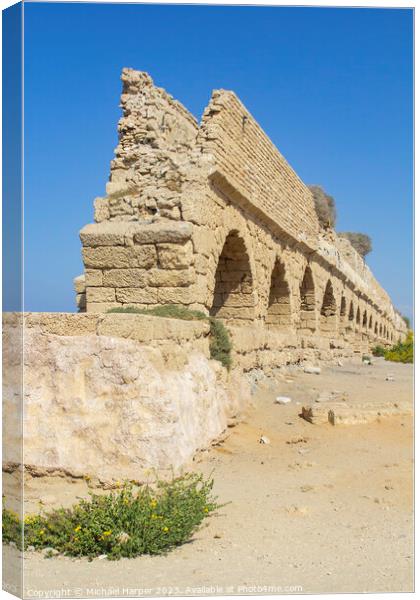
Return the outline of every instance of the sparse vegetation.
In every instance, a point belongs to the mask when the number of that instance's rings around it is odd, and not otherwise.
[[[391,348],[385,352],[385,359],[389,361],[407,363],[413,363],[414,353],[414,339],[413,332],[409,330],[406,340],[398,343]]]
[[[210,319],[210,331],[211,335],[210,350],[210,354],[212,358],[218,361],[229,370],[232,363],[231,353],[232,345],[229,334],[222,322],[212,317]]]
[[[169,304],[169,305],[158,306],[147,309],[138,308],[130,306],[124,307],[119,307],[108,310],[108,313],[120,313],[139,314],[169,318],[188,320],[204,320],[208,319],[207,315],[200,311],[191,310],[184,307]]]
[[[118,313],[139,314],[186,320],[208,320],[210,324],[210,334],[211,338],[210,345],[210,355],[212,359],[217,360],[229,370],[232,363],[231,350],[232,352],[232,345],[228,331],[221,321],[213,317],[208,317],[204,312],[193,310],[175,305],[164,305],[147,309],[143,309],[129,306],[125,307],[119,307],[108,310],[108,313]]]
[[[161,554],[189,540],[205,518],[220,507],[212,493],[213,481],[198,474],[187,474],[167,482],[159,482],[154,486],[144,485],[136,490],[130,483],[124,483],[121,488],[106,495],[93,495],[87,500],[81,500],[70,509],[61,508],[44,514],[26,516],[23,525],[16,514],[3,507],[3,539],[7,542],[13,542],[22,549],[22,528],[24,533],[23,548],[34,546],[36,550],[51,549],[70,556],[85,556],[91,558],[106,554],[109,559],[138,556],[142,554]]]
[[[372,251],[372,243],[371,238],[367,235],[362,233],[348,232],[341,232],[337,234],[339,237],[347,239],[353,247],[363,258]]]
[[[411,326],[409,317],[406,316],[402,316],[403,321],[406,323],[408,329],[410,329]]]
[[[336,219],[336,207],[334,198],[326,193],[320,185],[308,185],[309,188],[313,196],[315,204],[315,210],[320,224],[322,228],[326,229],[335,227]]]
[[[379,345],[376,345],[372,350],[372,352],[373,356],[378,357],[384,357],[385,355],[386,350],[383,346]]]

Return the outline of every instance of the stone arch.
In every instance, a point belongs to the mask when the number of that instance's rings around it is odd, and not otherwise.
[[[255,317],[255,294],[249,254],[244,240],[237,230],[232,230],[227,236],[220,254],[215,275],[214,293],[209,315],[225,319],[237,321],[253,321]]]
[[[316,330],[315,295],[315,287],[314,280],[311,268],[307,264],[300,286],[300,313],[299,330],[313,332]]]
[[[361,320],[361,316],[360,307],[357,307],[356,316],[356,328],[359,329]]]
[[[354,323],[355,316],[354,311],[354,305],[353,301],[350,301],[349,311],[348,318],[349,324],[352,326]]]
[[[380,323],[379,330],[379,336],[382,337],[383,331],[382,323],[381,325]]]
[[[343,293],[341,297],[340,308],[340,330],[342,331],[344,330],[346,325],[347,305],[347,300],[344,294]]]
[[[278,259],[276,259],[272,273],[266,320],[267,326],[286,329],[290,326],[291,322],[290,288],[286,278],[286,272],[284,264]]]
[[[330,279],[328,281],[325,290],[322,303],[321,310],[321,319],[320,323],[321,327],[321,333],[327,334],[331,334],[336,332],[336,322],[337,307],[332,284]]]
[[[374,328],[374,334],[377,335],[378,335],[378,323],[376,320]]]
[[[362,323],[362,327],[365,329],[367,329],[367,312],[366,309],[363,313]]]

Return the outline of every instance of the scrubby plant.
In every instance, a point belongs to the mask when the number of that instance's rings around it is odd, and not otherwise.
[[[406,325],[408,329],[410,329],[410,325],[411,326],[409,317],[405,316],[402,316],[402,318]]]
[[[406,340],[398,343],[388,350],[385,351],[385,359],[389,361],[407,363],[413,363],[414,355],[414,339],[413,332],[409,330]]]
[[[371,237],[367,235],[362,233],[348,232],[341,232],[337,234],[340,237],[348,240],[353,247],[363,258],[372,251],[372,242]]]
[[[70,509],[61,508],[39,515],[26,515],[23,525],[23,549],[33,545],[36,550],[50,548],[69,556],[85,556],[91,558],[106,554],[109,559],[138,556],[144,554],[162,554],[174,547],[187,542],[200,526],[204,519],[221,507],[212,493],[213,481],[198,474],[187,474],[167,482],[159,482],[154,486],[144,485],[137,489],[130,483],[123,484],[121,488],[105,495],[91,495],[89,500],[81,500]],[[3,538],[7,543],[12,541],[22,549],[22,524],[14,513],[3,507]]]
[[[212,359],[217,360],[228,369],[231,367],[232,361],[231,353],[232,346],[229,333],[224,324],[219,320],[213,317],[209,317],[203,312],[189,309],[185,307],[170,304],[161,306],[153,307],[149,309],[145,309],[127,306],[128,307],[117,307],[106,311],[109,313],[119,313],[138,314],[186,320],[208,320],[210,324],[210,355]]]
[[[372,350],[372,352],[373,356],[378,357],[384,357],[386,351],[384,347],[380,345],[376,345]]]
[[[147,309],[138,308],[130,306],[124,307],[118,307],[108,310],[108,313],[120,313],[139,314],[186,320],[206,320],[208,317],[203,312],[189,309],[178,305],[169,304],[167,305],[158,306]]]
[[[326,193],[320,185],[308,185],[314,199],[316,213],[320,224],[322,228],[326,229],[335,227],[336,219],[336,207],[334,198]]]
[[[213,317],[209,318],[210,326],[210,332],[211,336],[210,347],[210,352],[211,358],[217,360],[228,369],[230,369],[232,362],[231,352],[232,350],[232,345],[229,334],[223,323]]]

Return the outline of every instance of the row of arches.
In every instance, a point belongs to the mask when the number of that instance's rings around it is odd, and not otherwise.
[[[344,335],[352,333],[394,341],[393,326],[387,322],[383,323],[383,318],[371,304],[360,305],[357,295],[349,290],[343,291],[339,299],[329,278],[321,290],[316,288],[313,270],[310,264],[306,265],[298,287],[298,294],[294,293],[296,286],[288,279],[284,262],[278,257],[271,272],[271,279],[266,307],[266,312],[263,318],[267,326],[286,331],[294,328],[302,334],[313,334],[318,331],[322,335],[329,336]],[[256,295],[250,259],[245,243],[238,231],[233,231],[227,236],[220,254],[215,275],[214,291],[210,306],[210,314],[221,318],[243,322],[255,320]],[[322,297],[319,310],[317,306],[317,296],[321,291]]]

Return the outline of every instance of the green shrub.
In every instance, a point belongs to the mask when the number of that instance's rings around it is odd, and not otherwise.
[[[385,359],[389,361],[407,363],[413,363],[414,355],[414,343],[413,332],[409,330],[406,340],[398,343],[388,350],[385,351]]]
[[[232,362],[231,354],[232,346],[229,334],[223,323],[212,317],[209,319],[210,323],[210,332],[211,336],[210,347],[210,357],[217,360],[228,369],[230,369]]]
[[[22,540],[22,531],[21,522],[17,514],[11,510],[7,510],[3,507],[2,523],[3,533],[3,542],[7,543],[12,542],[16,543],[20,548]]]
[[[409,317],[405,316],[402,316],[403,321],[404,321],[407,326],[408,329],[410,329],[411,325],[410,326],[410,321]]]
[[[232,346],[229,334],[223,323],[213,317],[209,317],[202,312],[189,309],[175,305],[164,305],[148,309],[144,309],[133,307],[120,307],[111,309],[106,312],[111,313],[120,313],[139,314],[186,320],[208,320],[210,324],[210,355],[212,359],[217,360],[228,369],[231,367],[232,361],[231,354]]]
[[[209,317],[199,310],[191,310],[182,306],[178,306],[175,304],[166,304],[163,306],[155,306],[152,308],[137,308],[134,306],[123,306],[116,308],[112,308],[107,312],[112,313],[124,313],[144,315],[149,315],[153,317],[164,317],[168,319],[181,319],[185,321],[203,321]]]
[[[380,345],[376,345],[372,350],[372,352],[373,356],[378,357],[384,357],[386,351],[384,347]]]
[[[24,520],[24,549],[32,545],[36,549],[51,548],[70,556],[85,556],[91,558],[106,554],[109,559],[118,559],[122,557],[134,557],[143,554],[162,554],[175,547],[188,541],[201,524],[203,520],[220,507],[212,493],[213,481],[198,474],[188,474],[166,482],[158,482],[155,488],[145,484],[136,490],[131,484],[125,483],[121,488],[106,495],[91,495],[90,499],[80,501],[70,509],[57,509],[42,515],[27,515]],[[22,524],[15,515],[3,507],[3,537],[6,542],[14,541],[20,549]]]

